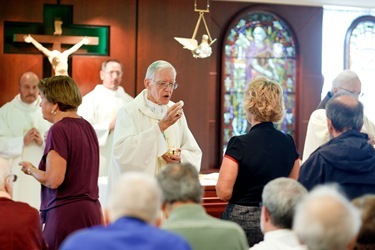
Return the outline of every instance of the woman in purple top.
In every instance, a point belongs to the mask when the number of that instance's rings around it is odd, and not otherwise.
[[[53,123],[47,135],[45,150],[38,169],[28,162],[20,162],[23,172],[33,177],[42,184],[41,197],[41,216],[44,227],[43,234],[48,245],[49,249],[57,249],[64,239],[71,233],[79,229],[102,223],[101,208],[98,198],[98,187],[97,183],[99,168],[99,150],[98,141],[94,130],[90,124],[76,113],[78,107],[81,103],[82,97],[77,85],[73,79],[67,76],[55,76],[42,80],[38,85],[41,93],[43,118]]]

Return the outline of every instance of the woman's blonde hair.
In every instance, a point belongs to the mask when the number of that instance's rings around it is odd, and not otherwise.
[[[284,116],[285,111],[283,99],[283,91],[280,85],[276,82],[269,79],[265,77],[257,77],[250,82],[247,87],[243,100],[243,107],[246,113],[250,114],[256,121],[261,122],[279,122]]]

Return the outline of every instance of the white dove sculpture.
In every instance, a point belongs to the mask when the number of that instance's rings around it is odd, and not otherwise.
[[[196,39],[192,38],[183,38],[175,37],[173,38],[185,47],[182,47],[189,50],[193,52],[192,53],[194,58],[204,58],[209,57],[212,53],[212,51],[211,44],[215,42],[217,40],[216,39],[209,43],[209,39],[208,35],[204,34],[202,37],[202,41],[198,46],[198,42]]]

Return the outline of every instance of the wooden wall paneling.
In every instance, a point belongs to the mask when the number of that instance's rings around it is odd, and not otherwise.
[[[211,151],[216,149],[218,145],[212,145],[208,138],[210,128],[209,115],[210,87],[210,66],[211,58],[199,59],[193,58],[191,52],[183,48],[174,38],[175,36],[182,37],[191,38],[199,16],[197,12],[194,12],[194,1],[190,0],[183,0],[179,1],[171,0],[158,1],[150,0],[139,1],[138,24],[137,51],[137,94],[144,88],[143,82],[146,70],[149,64],[156,60],[162,59],[168,61],[174,65],[177,71],[177,77],[176,81],[180,84],[173,94],[172,99],[174,101],[184,100],[185,104],[183,109],[187,119],[189,127],[196,139],[203,152],[202,170],[207,169],[214,166],[208,157]],[[197,35],[197,40],[201,39],[202,33],[199,31]]]
[[[136,0],[112,0],[110,5],[107,0],[97,0],[94,5],[91,1],[65,0],[67,1],[60,1],[60,5],[73,5],[73,23],[76,24],[102,26],[110,26],[110,47],[108,56],[97,56],[71,55],[72,78],[76,81],[83,95],[92,90],[96,84],[101,83],[99,73],[102,62],[110,58],[115,58],[124,64],[124,72],[122,84],[127,92],[134,97],[135,93],[135,50],[136,28]],[[0,68],[0,84],[5,86],[4,95],[1,95],[0,104],[1,105],[10,100],[17,94],[18,90],[15,86],[21,73],[29,70],[35,71],[41,78],[42,74],[42,68],[43,54],[22,55],[20,54],[3,54],[3,43],[1,41]],[[0,17],[0,21],[31,22],[35,22],[39,23],[43,22],[43,10],[44,4],[56,4],[56,1],[39,1],[16,0],[6,4],[3,10]],[[12,86],[5,85],[4,82],[13,82]],[[0,31],[3,35],[3,24]]]
[[[34,71],[40,78],[42,75],[42,55],[38,56],[27,54],[4,54],[3,33],[4,35],[4,21],[25,22],[43,22],[43,4],[48,3],[52,4],[55,1],[50,1],[36,0],[31,2],[26,0],[15,0],[7,3],[3,1],[0,7],[0,85],[1,92],[0,99],[0,106],[13,99],[18,92],[18,80],[21,74],[27,71]]]
[[[110,2],[106,0],[96,0],[95,3],[91,1],[67,0],[62,0],[61,4],[73,5],[73,18],[75,23],[87,25],[106,26],[110,26],[109,52],[109,56],[76,56],[72,55],[74,68],[72,76],[79,84],[82,93],[85,94],[93,89],[95,85],[101,83],[99,72],[101,68],[101,63],[109,58],[119,60],[123,65],[124,72],[121,85],[124,87],[126,92],[133,96],[136,94],[135,81],[135,70],[136,60],[135,56],[136,48],[136,0],[111,0]]]

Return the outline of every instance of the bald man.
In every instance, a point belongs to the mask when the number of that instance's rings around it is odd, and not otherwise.
[[[343,70],[333,81],[331,91],[328,92],[326,96],[321,102],[318,106],[316,110],[311,114],[308,124],[305,141],[302,162],[305,162],[314,151],[323,144],[327,143],[330,139],[326,120],[326,105],[329,100],[335,95],[340,93],[344,93],[351,94],[357,99],[362,95],[361,90],[361,82],[358,76],[354,71],[348,70]],[[375,126],[365,115],[363,121],[363,126],[361,132],[366,133],[372,138],[374,137],[375,133]]]
[[[0,109],[0,156],[9,160],[12,167],[12,172],[18,175],[19,179],[13,188],[13,200],[25,202],[34,207],[39,209],[40,203],[40,184],[28,176],[21,173],[20,167],[16,164],[21,160],[26,159],[30,160],[34,166],[38,166],[44,150],[44,137],[46,133],[51,125],[48,121],[44,120],[40,106],[41,100],[39,96],[39,91],[37,86],[39,79],[35,73],[31,72],[26,72],[20,77],[18,85],[19,87],[19,94],[11,101],[3,105]]]

